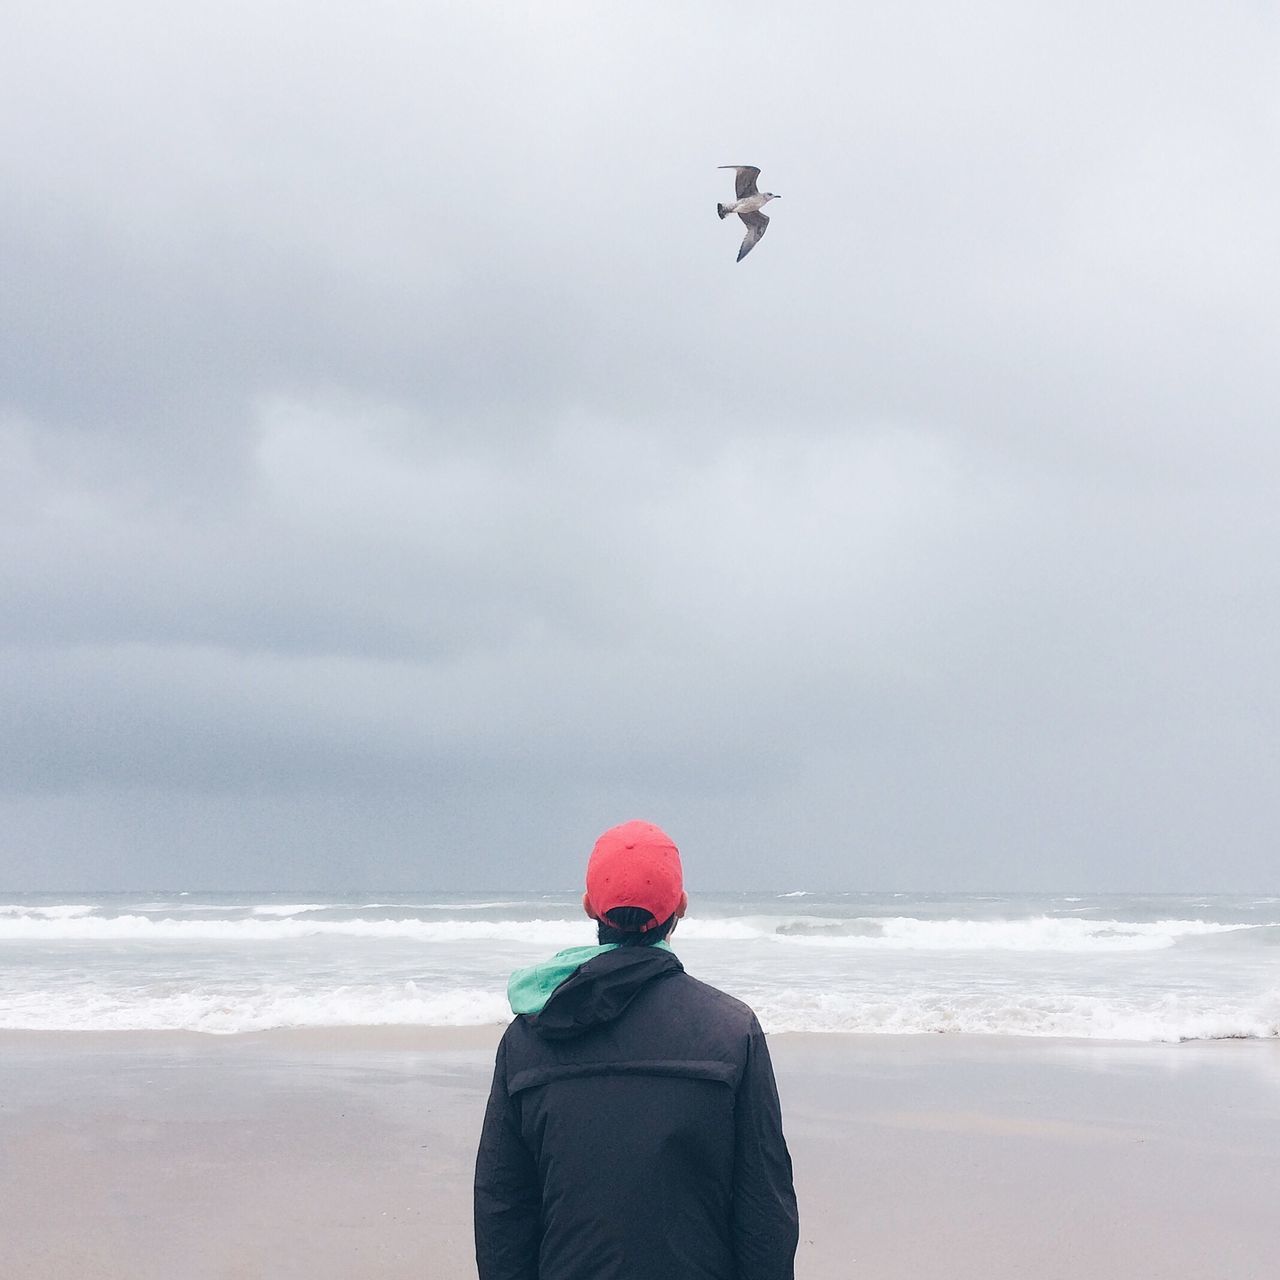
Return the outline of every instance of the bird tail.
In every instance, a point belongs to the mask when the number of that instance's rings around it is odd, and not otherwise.
[[[718,216],[722,220],[727,216],[729,211],[726,208],[724,204],[718,202],[717,207]]]

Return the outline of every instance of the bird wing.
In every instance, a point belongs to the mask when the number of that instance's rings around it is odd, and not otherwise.
[[[733,169],[736,173],[735,188],[736,198],[740,199],[759,194],[755,183],[761,170],[756,166],[718,166],[723,169]]]
[[[747,228],[747,232],[742,242],[736,261],[740,262],[763,236],[770,221],[768,216],[759,211],[743,212],[738,215]]]

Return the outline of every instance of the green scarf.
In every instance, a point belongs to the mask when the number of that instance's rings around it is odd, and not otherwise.
[[[508,997],[513,1014],[539,1014],[556,989],[586,963],[598,956],[617,948],[618,943],[589,946],[577,946],[560,951],[548,961],[515,971],[508,982]],[[669,944],[665,940],[654,945],[670,950]]]

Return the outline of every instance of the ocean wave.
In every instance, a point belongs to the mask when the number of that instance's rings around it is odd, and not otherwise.
[[[680,927],[684,938],[764,939],[807,947],[872,951],[941,952],[1105,953],[1164,950],[1190,939],[1239,939],[1260,934],[1273,926],[1179,919],[1151,921],[1087,920],[1074,916],[1062,917],[1041,916],[1017,919],[976,920],[903,917],[834,918],[813,916],[759,917],[720,921],[685,920]]]
[[[88,904],[63,904],[40,907],[22,904],[0,904],[0,916],[26,917],[44,920],[61,920],[78,918],[92,914],[95,908]]]
[[[434,993],[409,982],[390,986],[347,986],[313,992],[279,984],[251,992],[204,988],[148,995],[135,992],[82,992],[60,995],[34,994],[23,1000],[8,999],[0,1013],[0,1029],[53,1031],[182,1030],[225,1034],[282,1028],[407,1025],[437,1027],[462,1027],[505,1023],[511,1016],[503,993],[485,989],[463,988]]]
[[[120,916],[54,920],[30,917],[0,918],[0,940],[45,941],[70,941],[275,942],[317,937],[419,941],[426,943],[505,941],[563,946],[582,940],[586,920],[481,921],[390,919],[311,920],[294,918],[190,919],[158,919],[130,914]]]
[[[983,920],[862,917],[858,918],[790,917],[778,920],[747,918],[732,922],[741,932],[722,936],[768,937],[804,946],[874,951],[1095,953],[1160,950],[1176,945],[1181,939],[1242,933],[1265,926],[1174,919],[1144,922],[1040,916],[1020,919]],[[681,927],[687,937],[699,937],[698,925],[717,922],[686,921]]]
[[[1178,946],[1185,950],[1209,948],[1216,949],[1225,946],[1242,952],[1262,947],[1280,947],[1280,924],[1271,923],[1235,927],[1227,934],[1187,936],[1178,939]]]
[[[359,909],[364,910],[381,909],[403,911],[447,911],[472,912],[481,910],[508,909],[542,905],[530,900],[495,900],[454,903],[429,902],[425,903],[387,903],[379,902],[363,904]]]
[[[926,992],[867,998],[850,992],[775,991],[744,994],[767,1032],[891,1034],[947,1033],[1152,1042],[1176,1042],[1207,1039],[1280,1037],[1280,991],[1247,1001],[1170,994],[1145,1006],[1122,997],[1081,994],[1011,996],[994,993],[963,995]]]
[[[312,903],[308,904],[260,905],[251,907],[251,915],[259,917],[290,917],[308,913],[333,909],[335,904],[326,904]],[[342,904],[336,904],[339,908]]]
[[[933,920],[905,917],[852,919],[754,916],[682,920],[679,937],[690,941],[759,942],[780,946],[911,952],[1022,952],[1097,953],[1161,950],[1185,940],[1226,935],[1270,934],[1280,926],[1227,924],[1196,920],[1128,921],[1046,917],[1009,920]],[[329,909],[324,903],[257,908],[254,917],[234,919],[177,919],[128,914],[113,916],[90,915],[91,907],[23,908],[23,914],[0,914],[0,940],[69,941],[276,942],[312,937],[401,940],[429,943],[505,942],[557,946],[580,942],[587,925],[583,918],[498,920],[356,918],[333,920],[299,918]]]
[[[1066,994],[948,993],[921,991],[889,994],[785,989],[734,991],[754,1007],[766,1032],[892,1035],[948,1033],[1147,1042],[1280,1037],[1280,990],[1249,1000],[1223,1001],[1200,996],[1170,994],[1145,1006],[1121,995]],[[205,985],[183,991],[85,990],[7,998],[0,1012],[0,1030],[185,1030],[225,1034],[277,1028],[404,1025],[430,1027],[461,1027],[504,1024],[511,1016],[500,989],[472,987],[438,990],[412,983],[356,984],[316,990],[275,983],[251,990]]]

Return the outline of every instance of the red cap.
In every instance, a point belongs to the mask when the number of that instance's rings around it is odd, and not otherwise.
[[[654,824],[641,821],[631,821],[607,830],[596,842],[588,863],[586,878],[587,899],[592,910],[599,918],[616,907],[638,907],[650,912],[654,918],[643,931],[665,922],[679,907],[683,893],[683,876],[679,851],[669,836]]]

